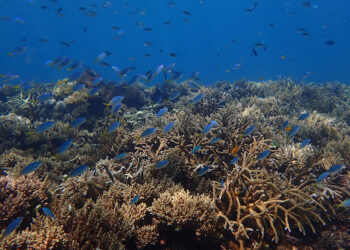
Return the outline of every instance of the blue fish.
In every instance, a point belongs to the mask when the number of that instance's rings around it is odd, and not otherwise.
[[[350,207],[350,198],[347,198],[347,199],[342,202],[342,203],[337,206],[341,207]]]
[[[216,137],[215,137],[208,142],[210,143],[214,143],[220,140],[220,138]]]
[[[71,127],[74,128],[78,127],[84,123],[86,121],[86,117],[80,117],[76,118],[71,124]]]
[[[252,133],[255,129],[255,126],[253,125],[249,127],[245,130],[244,135],[244,136],[252,134]]]
[[[299,148],[300,149],[301,149],[310,143],[311,139],[310,141],[310,138],[308,138],[306,139],[300,143]]]
[[[117,96],[113,97],[107,105],[108,106],[112,105],[112,106],[118,103],[123,101],[124,97],[125,96]]]
[[[213,123],[209,123],[209,124],[205,126],[202,130],[201,135],[203,136],[210,132],[210,131],[213,127],[214,126]]]
[[[163,133],[166,134],[168,132],[174,127],[175,123],[173,122],[168,123],[165,127],[164,126]]]
[[[118,112],[122,105],[122,104],[123,103],[119,102],[117,103],[113,106],[112,113],[114,114]]]
[[[74,177],[79,175],[86,171],[88,168],[88,166],[86,165],[82,165],[74,169],[69,173],[69,177]]]
[[[214,127],[220,126],[219,125],[219,123],[217,121],[213,120],[210,122],[213,126]]]
[[[17,229],[20,224],[22,223],[23,219],[23,217],[19,217],[17,218],[12,221],[11,222],[7,227],[3,235],[5,237],[7,236]]]
[[[56,219],[56,218],[50,209],[46,207],[43,207],[42,210],[46,216],[50,217],[54,219]]]
[[[233,165],[238,162],[239,158],[237,157],[235,157],[235,158],[231,160],[230,165]]]
[[[137,203],[140,198],[140,195],[135,196],[132,200],[131,199],[130,205],[132,205],[136,203]]]
[[[319,183],[328,177],[330,174],[329,172],[325,172],[323,173],[317,178],[316,182]]]
[[[169,99],[171,101],[175,100],[179,95],[180,97],[180,92],[178,91],[173,92],[170,96]]]
[[[68,150],[71,146],[73,141],[72,139],[69,139],[65,141],[60,145],[58,152],[59,155],[61,155]]]
[[[144,130],[140,137],[141,138],[147,137],[152,135],[153,134],[157,131],[157,128],[146,128],[148,129]]]
[[[289,120],[285,121],[282,125],[282,129],[281,127],[282,131],[286,131],[285,130],[287,127],[289,122],[287,121]]]
[[[72,89],[72,91],[76,91],[80,90],[85,87],[85,85],[81,83],[77,83],[79,84],[74,85]]]
[[[37,127],[35,131],[36,134],[44,132],[50,129],[54,126],[56,122],[54,121],[47,121]]]
[[[198,145],[197,146],[193,148],[193,149],[190,153],[190,154],[194,154],[199,151],[199,149],[202,147]]]
[[[90,90],[88,94],[90,96],[94,95],[98,92],[99,88],[95,87],[94,87],[91,89]]]
[[[310,115],[309,113],[303,113],[305,114],[301,114],[298,118],[298,120],[303,120],[307,119]]]
[[[296,126],[292,128],[287,135],[288,137],[292,137],[293,136],[299,131],[300,127],[298,126]]]
[[[110,134],[114,132],[120,125],[121,124],[117,121],[113,123],[112,123],[109,128],[108,130],[108,134]]]
[[[25,175],[30,173],[34,171],[39,168],[42,164],[42,161],[35,161],[37,162],[33,162],[28,165],[23,169],[22,170],[20,173],[20,175]]]
[[[338,165],[335,165],[329,168],[328,172],[331,173],[335,173],[339,171],[346,166],[343,165],[341,164]]]
[[[159,118],[163,116],[167,111],[168,109],[165,107],[164,107],[160,109],[157,114],[157,118]]]
[[[262,154],[261,152],[257,158],[257,162],[258,161],[262,160],[269,156],[269,154],[272,152],[269,150],[265,150],[267,151],[263,151]]]
[[[193,99],[192,104],[194,105],[198,103],[200,100],[201,102],[201,98],[202,99],[204,95],[201,93],[199,94]]]
[[[51,98],[52,98],[53,95],[50,93],[45,93],[41,95],[40,95],[37,100],[40,101],[45,101]]]
[[[121,153],[115,157],[114,156],[114,160],[117,160],[125,158],[127,154],[125,153]]]
[[[207,173],[210,168],[210,166],[205,166],[199,171],[198,176],[199,177],[200,177]]]
[[[93,85],[96,85],[100,83],[104,80],[102,76],[101,77],[97,77],[93,82]]]
[[[224,180],[221,180],[221,187],[224,188]]]
[[[169,164],[169,161],[167,160],[163,160],[159,162],[155,165],[155,169],[161,169],[165,167]]]

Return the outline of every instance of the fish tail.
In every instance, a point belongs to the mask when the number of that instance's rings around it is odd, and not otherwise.
[[[109,103],[104,103],[102,104],[108,107],[112,105]]]

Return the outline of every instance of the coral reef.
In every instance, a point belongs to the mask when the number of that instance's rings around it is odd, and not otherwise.
[[[264,82],[254,82],[243,79],[232,83],[219,81],[211,87],[205,87],[187,80],[176,84],[170,81],[148,88],[138,81],[130,86],[125,82],[117,84],[101,81],[95,72],[87,70],[77,79],[64,79],[55,84],[38,84],[27,90],[5,87],[1,91],[7,97],[1,99],[0,120],[1,157],[0,162],[0,228],[2,232],[16,217],[25,217],[17,231],[0,239],[0,247],[6,249],[206,249],[252,249],[294,247],[345,248],[349,245],[346,238],[347,226],[343,224],[348,218],[348,209],[337,205],[350,196],[349,184],[350,140],[349,114],[350,102],[350,86],[334,83],[319,85],[298,83],[288,79]],[[18,176],[22,168],[35,161],[42,161],[43,165],[33,173],[23,176]],[[112,114],[110,100],[117,95],[124,96],[119,112]],[[48,120],[56,120],[55,126],[42,133],[33,132],[37,126]],[[65,153],[57,154],[60,144],[68,139],[73,139],[73,144]],[[88,170],[76,177],[70,175],[72,170],[81,165],[88,165]],[[340,170],[331,173],[323,180],[318,180],[319,176],[339,164],[345,165]],[[41,214],[41,207],[49,207],[57,219],[51,219]],[[87,119],[80,127],[71,127],[72,122],[81,115]],[[147,128],[157,128],[156,132],[148,136],[140,136]],[[109,126],[116,121],[121,122],[114,132],[108,133]],[[44,93],[51,93],[52,97],[44,102],[37,99]],[[91,96],[87,93],[92,86],[99,87],[98,93]],[[162,116],[157,118],[157,112],[164,107],[168,111]],[[83,89],[72,91],[78,82],[84,84]],[[169,131],[162,131],[172,121],[175,126]],[[309,138],[311,143],[301,148],[300,143]],[[295,135],[289,134],[293,127],[299,127]],[[166,167],[158,167],[161,161],[166,161]],[[176,98],[170,99],[171,93],[177,93]],[[307,114],[307,119],[300,118],[300,114]],[[193,101],[200,94],[204,95],[199,100]],[[331,238],[334,244],[327,242],[326,238]],[[269,152],[264,157],[261,152]],[[163,98],[159,104],[159,95]],[[209,130],[203,131],[207,125]]]

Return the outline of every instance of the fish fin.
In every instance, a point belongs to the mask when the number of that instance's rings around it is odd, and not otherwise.
[[[57,162],[59,155],[57,152],[54,156],[54,157],[56,160]]]
[[[104,103],[102,104],[108,107],[112,105],[109,103]]]

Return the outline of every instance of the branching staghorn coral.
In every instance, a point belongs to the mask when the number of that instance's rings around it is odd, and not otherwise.
[[[335,215],[335,211],[331,204],[332,200],[341,197],[344,192],[349,193],[344,186],[333,184],[328,184],[316,185],[315,180],[312,176],[304,172],[300,175],[301,170],[296,168],[294,172],[290,172],[288,177],[278,172],[278,163],[275,163],[273,157],[266,160],[256,161],[257,151],[256,149],[266,147],[266,140],[254,140],[247,150],[243,152],[239,166],[227,172],[226,179],[223,185],[217,182],[213,182],[213,196],[218,213],[218,215],[223,221],[224,228],[230,230],[242,249],[250,242],[250,247],[259,248],[266,242],[268,238],[277,243],[284,234],[284,230],[290,231],[297,229],[304,233],[310,228],[312,232],[316,233],[316,224],[320,222],[325,225],[325,220],[330,218],[331,214]]]

